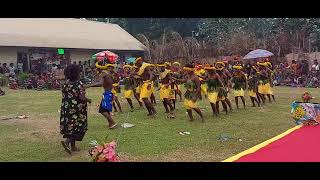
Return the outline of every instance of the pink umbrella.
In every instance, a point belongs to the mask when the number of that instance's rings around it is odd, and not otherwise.
[[[105,60],[103,59],[106,58],[111,62],[109,63],[115,63],[118,59],[118,55],[110,51],[104,51],[97,53],[93,55],[93,58],[98,60],[99,61]]]

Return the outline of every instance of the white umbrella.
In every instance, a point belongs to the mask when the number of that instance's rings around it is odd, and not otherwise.
[[[260,49],[256,49],[256,50],[249,52],[246,56],[245,55],[243,59],[248,59],[263,58],[273,56],[274,54],[266,50]]]

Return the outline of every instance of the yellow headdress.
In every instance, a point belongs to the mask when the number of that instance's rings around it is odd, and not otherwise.
[[[172,63],[168,62],[163,63],[165,64],[165,67],[171,66],[171,64]]]
[[[257,62],[257,65],[266,67],[267,66],[269,65],[265,62]]]
[[[155,65],[158,67],[165,67],[165,64],[159,64]]]
[[[142,57],[138,57],[135,61],[135,64],[140,61],[142,61]]]
[[[215,63],[215,68],[218,70],[223,70],[225,67],[225,63],[221,61]]]
[[[145,69],[146,68],[152,66],[150,63],[143,63],[138,72],[139,77],[140,76],[144,73]]]
[[[103,70],[105,70],[109,67],[116,67],[116,65],[114,64],[107,64],[103,66],[99,65],[98,62],[95,64],[96,68]]]
[[[177,62],[172,63],[172,65],[182,66],[181,65],[180,63],[176,61]]]
[[[169,73],[173,73],[169,70],[167,68],[164,72],[160,73],[160,77],[159,75],[160,79],[164,79]]]
[[[184,67],[183,66],[183,70],[190,71],[194,71],[195,69],[196,68]]]
[[[234,68],[232,69],[241,70],[242,68],[242,66],[241,65],[237,65],[232,67]]]
[[[134,67],[130,65],[124,65],[123,68],[130,68],[130,69]]]
[[[215,70],[217,69],[213,66],[208,65],[210,66],[205,66],[205,68],[203,69],[208,70]]]

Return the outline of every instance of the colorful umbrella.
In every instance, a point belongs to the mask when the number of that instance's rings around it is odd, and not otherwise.
[[[248,59],[263,58],[273,56],[274,54],[266,50],[261,49],[257,49],[255,50],[250,52],[242,59]]]
[[[97,59],[99,61],[104,60],[104,58],[107,58],[110,62],[111,63],[115,63],[118,59],[118,55],[110,51],[103,51],[98,53],[97,53],[92,56],[92,58]]]
[[[127,59],[127,63],[130,64],[135,62],[136,58],[135,57],[131,57]]]

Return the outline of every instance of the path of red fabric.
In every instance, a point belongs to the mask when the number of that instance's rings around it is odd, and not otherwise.
[[[235,161],[238,162],[320,162],[320,126],[304,126],[294,131],[280,139],[260,149],[254,153],[246,155]]]

